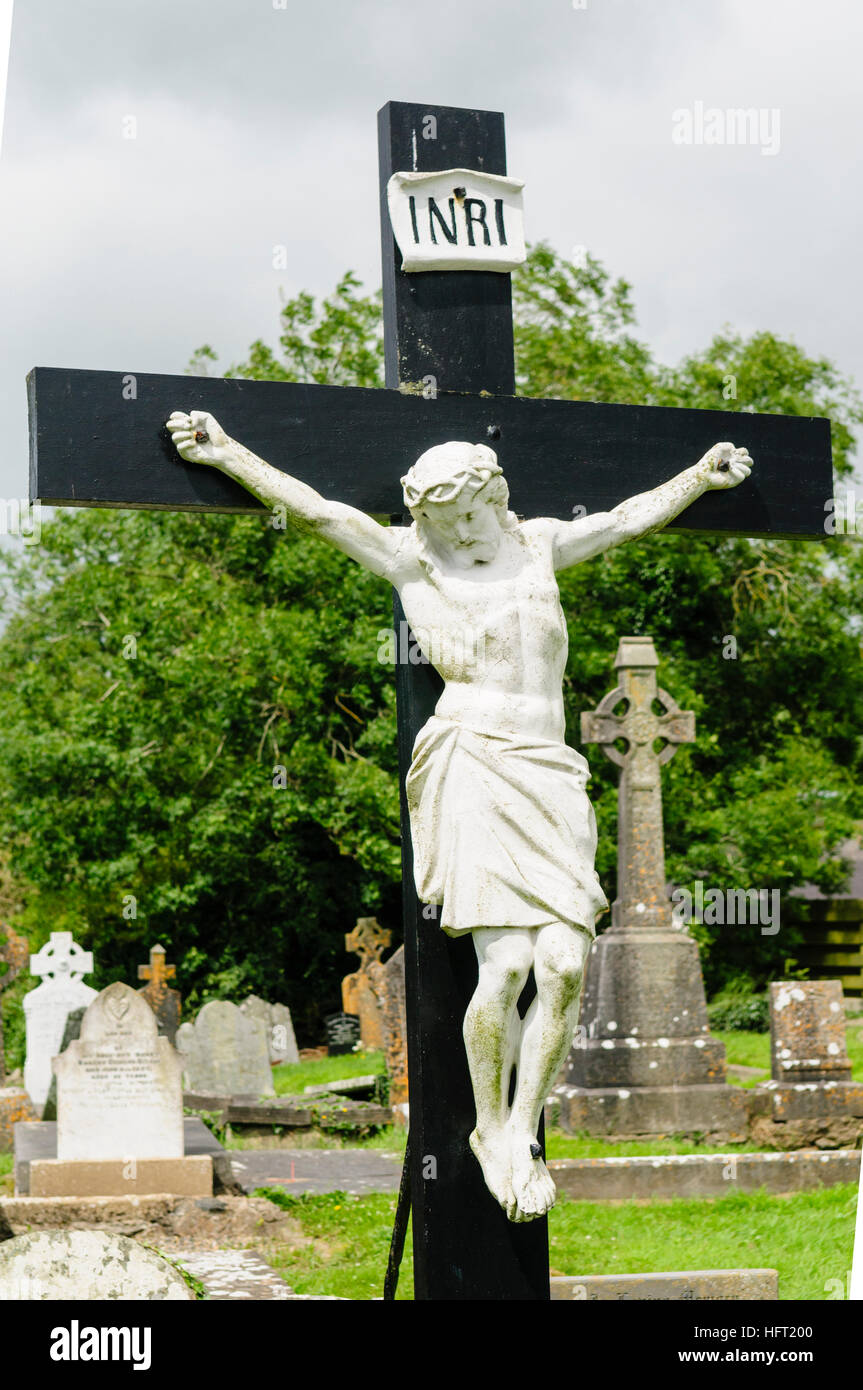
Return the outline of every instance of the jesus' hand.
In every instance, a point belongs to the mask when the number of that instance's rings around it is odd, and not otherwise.
[[[177,451],[185,461],[219,467],[231,462],[235,454],[235,446],[214,417],[205,411],[194,411],[189,414],[177,411],[168,418],[167,425]]]
[[[746,448],[736,448],[731,442],[723,442],[715,445],[705,454],[696,466],[701,473],[703,480],[710,489],[725,489],[737,486],[748,477],[753,466],[753,462]]]

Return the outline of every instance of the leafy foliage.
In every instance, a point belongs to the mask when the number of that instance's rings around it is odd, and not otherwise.
[[[743,976],[728,981],[723,990],[715,996],[708,1009],[709,1024],[712,1032],[723,1031],[736,1032],[767,1033],[770,1027],[770,1009],[767,995],[753,992],[749,981]]]

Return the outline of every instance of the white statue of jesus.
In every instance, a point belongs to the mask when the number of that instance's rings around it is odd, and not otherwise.
[[[748,476],[753,463],[746,450],[722,442],[668,482],[609,511],[566,521],[544,518],[521,521],[508,509],[508,488],[494,452],[485,445],[451,441],[427,450],[401,479],[413,526],[387,528],[351,506],[326,500],[307,485],[270,466],[228,437],[211,414],[174,412],[167,423],[180,456],[188,461],[217,467],[270,507],[283,506],[296,525],[335,546],[398,589],[407,619],[446,683],[435,712],[416,738],[407,785],[418,897],[440,907],[440,926],[452,936],[471,933],[478,960],[478,983],[464,1018],[464,1036],[476,1107],[476,1126],[469,1140],[490,1191],[513,1222],[545,1215],[556,1197],[536,1138],[543,1104],[573,1040],[584,966],[598,915],[608,907],[594,869],[596,823],[585,789],[589,774],[587,761],[565,743],[562,682],[567,656],[567,630],[554,573],[664,526],[707,490],[733,488]],[[522,1021],[516,1005],[532,968],[537,994]]]

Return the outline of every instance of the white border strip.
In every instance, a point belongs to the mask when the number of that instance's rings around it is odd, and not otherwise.
[[[863,1165],[861,1165],[861,1180],[858,1198],[855,1239],[849,1290],[848,1294],[849,1300],[863,1300]]]
[[[7,88],[7,82],[11,41],[11,36],[13,5],[14,0],[0,0],[0,154],[2,154],[2,141]]]

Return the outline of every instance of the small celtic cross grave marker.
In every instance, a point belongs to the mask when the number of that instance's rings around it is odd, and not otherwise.
[[[381,927],[375,918],[362,918],[357,920],[355,928],[345,936],[345,945],[348,952],[360,955],[360,970],[366,970],[371,962],[380,960],[385,949],[391,944],[392,935],[391,930]]]
[[[392,932],[380,926],[375,918],[360,918],[352,931],[345,936],[345,950],[360,957],[360,968],[342,979],[342,999],[344,1011],[360,1019],[360,1039],[364,1047],[371,1051],[385,1048],[385,1027],[380,1003],[374,985],[375,967],[379,967],[384,950],[391,944]]]

